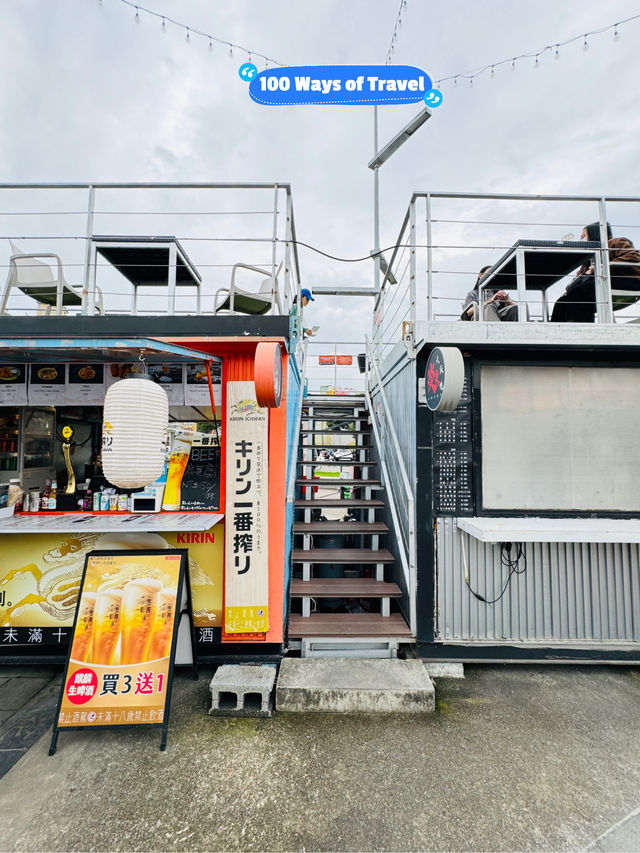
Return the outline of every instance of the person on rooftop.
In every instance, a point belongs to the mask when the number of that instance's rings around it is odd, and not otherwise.
[[[504,290],[497,291],[485,290],[485,295],[483,313],[485,321],[495,322],[499,321],[514,322],[518,321],[518,304],[512,300]],[[476,319],[479,303],[479,287],[481,279],[493,267],[489,265],[483,267],[479,273],[474,287],[467,295],[462,310],[461,319],[466,321]]]
[[[592,261],[587,261],[578,269],[575,277],[567,286],[563,295],[559,297],[554,306],[551,317],[551,322],[578,322],[593,323],[596,309],[594,267]],[[593,222],[583,228],[580,239],[600,243],[600,222]],[[612,232],[610,224],[606,222],[607,238],[610,244],[612,237]]]

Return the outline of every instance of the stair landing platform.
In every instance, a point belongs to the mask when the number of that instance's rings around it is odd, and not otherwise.
[[[276,707],[279,711],[301,713],[378,713],[425,714],[435,711],[435,690],[423,663],[418,660],[389,660],[284,658],[281,664],[276,687]]]

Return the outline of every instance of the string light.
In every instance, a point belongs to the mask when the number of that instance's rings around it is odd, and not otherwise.
[[[214,42],[229,47],[229,56],[233,58],[233,45],[227,40],[186,25],[186,24],[171,17],[135,3],[130,0],[118,0],[136,11],[134,18],[137,24],[142,22],[142,13],[161,20],[161,31],[166,33],[169,24],[179,28],[185,32],[185,40],[188,44],[192,44],[197,36],[207,40],[209,50],[213,52]],[[274,66],[284,67],[284,63],[278,62],[256,51],[248,49],[239,45],[234,45],[237,49],[257,59],[261,59]],[[101,5],[102,0],[98,0]]]
[[[396,17],[393,30],[393,33],[388,50],[385,64],[389,64],[397,46],[398,36],[398,32],[403,23],[402,13],[407,5],[407,0],[401,0]]]
[[[554,51],[554,59],[559,59],[560,53],[559,48],[580,40],[583,42],[582,46],[584,51],[589,49],[589,38],[612,30],[613,41],[619,40],[621,25],[639,20],[640,14],[637,14],[616,23],[607,25],[598,29],[569,38],[564,41],[547,45],[536,50],[523,53],[515,57],[493,62],[481,67],[462,73],[453,74],[439,80],[439,85],[451,81],[456,87],[458,78],[467,79],[474,79],[488,71],[493,77],[495,68],[505,64],[511,63],[511,70],[515,72],[517,59],[535,58],[534,67],[540,67],[539,57],[547,51]]]

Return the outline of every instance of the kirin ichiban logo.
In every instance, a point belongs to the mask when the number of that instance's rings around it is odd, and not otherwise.
[[[248,399],[239,401],[232,406],[231,411],[231,416],[244,416],[259,413],[260,409],[256,400],[250,400]]]

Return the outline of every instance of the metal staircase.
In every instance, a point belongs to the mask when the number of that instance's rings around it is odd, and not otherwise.
[[[399,642],[411,642],[411,631],[394,601],[402,598],[402,591],[394,579],[394,555],[379,541],[389,533],[386,524],[375,517],[385,506],[384,493],[377,471],[370,421],[365,398],[310,395],[302,405],[297,487],[303,498],[295,501],[294,544],[292,558],[294,570],[291,585],[291,612],[289,626],[289,646],[300,649],[302,656],[365,657],[396,657]]]

